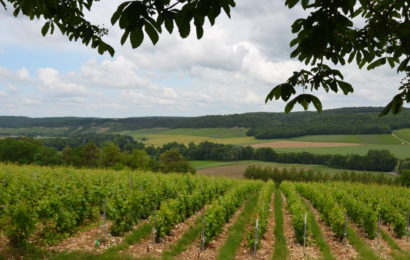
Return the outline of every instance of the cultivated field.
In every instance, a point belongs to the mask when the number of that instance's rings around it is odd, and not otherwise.
[[[153,129],[144,129],[132,131],[125,131],[120,133],[132,136],[137,140],[143,141],[147,145],[161,146],[167,143],[174,142],[182,143],[187,145],[191,142],[197,144],[206,141],[224,144],[233,144],[237,145],[250,144],[264,141],[255,140],[253,137],[246,136],[246,129],[242,128],[202,128],[198,129],[182,128],[177,129],[155,128]]]
[[[318,142],[298,141],[271,141],[273,142],[269,142],[250,145],[255,148],[267,147],[270,148],[301,148],[320,147],[333,147],[350,146],[354,146],[361,145],[358,143],[348,143],[326,142]]]
[[[410,189],[405,187],[336,182],[318,183],[300,183],[282,182],[279,186],[271,182],[252,181],[184,175],[102,170],[76,170],[68,168],[54,168],[27,166],[0,165],[0,236],[0,258],[9,259],[99,259],[238,259],[410,259],[410,243],[407,238]]]
[[[321,135],[305,136],[287,139],[281,139],[261,140],[246,136],[246,129],[242,128],[229,128],[179,129],[172,129],[156,128],[154,129],[144,129],[133,131],[120,132],[124,134],[130,135],[139,140],[144,139],[144,143],[148,145],[160,146],[170,142],[175,142],[187,144],[191,142],[198,143],[205,141],[217,143],[239,145],[251,145],[256,148],[259,147],[271,147],[280,152],[299,152],[304,151],[319,154],[356,154],[365,155],[369,149],[387,149],[401,159],[410,158],[410,144],[403,143],[400,139],[406,140],[410,140],[410,129],[403,129],[394,131],[394,135],[383,134],[367,135]]]
[[[241,161],[229,162],[207,161],[190,161],[191,165],[196,169],[199,175],[210,176],[219,176],[233,178],[244,178],[244,173],[247,167],[251,166],[266,167],[291,170],[290,169],[294,168],[298,170],[302,169],[307,170],[311,170],[315,172],[320,172],[328,174],[341,173],[346,172],[365,173],[365,171],[349,170],[338,169],[330,168],[326,166],[322,165],[302,164],[289,164],[269,162],[255,161]],[[369,172],[371,173],[380,174],[380,172]]]

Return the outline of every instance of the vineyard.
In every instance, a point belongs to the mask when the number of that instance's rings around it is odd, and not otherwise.
[[[330,181],[326,182],[283,182],[276,185],[272,180],[264,181],[203,177],[194,175],[164,174],[145,172],[21,166],[0,164],[0,259],[15,259],[19,258],[36,259],[410,259],[409,223],[410,219],[410,189],[402,186]]]

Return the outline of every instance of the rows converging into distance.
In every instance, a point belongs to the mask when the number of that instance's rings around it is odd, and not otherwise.
[[[408,259],[410,255],[409,229],[410,189],[394,185],[339,181],[303,182],[246,180],[174,174],[163,175],[149,172],[101,170],[7,165],[3,163],[0,167],[0,235],[1,255],[6,257],[16,253],[11,245],[16,245],[30,249],[36,248],[36,254],[54,259],[88,259],[92,257],[107,259],[155,258],[160,259],[364,259]]]

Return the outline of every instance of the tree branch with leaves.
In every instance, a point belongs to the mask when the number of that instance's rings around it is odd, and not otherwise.
[[[340,89],[345,95],[353,92],[353,87],[343,80],[343,75],[339,70],[331,69],[329,65],[325,65],[324,61],[335,65],[356,62],[360,70],[366,66],[368,70],[387,64],[392,68],[397,68],[397,73],[404,75],[399,88],[399,92],[385,108],[380,115],[385,115],[391,112],[395,115],[401,111],[405,102],[410,103],[410,18],[409,8],[410,4],[407,0],[342,0],[287,0],[286,4],[290,9],[299,4],[306,10],[310,11],[310,15],[306,18],[297,19],[292,26],[292,32],[298,35],[291,41],[290,46],[295,48],[290,56],[313,67],[309,70],[301,70],[296,72],[284,83],[280,84],[273,88],[266,98],[265,102],[275,99],[280,99],[287,102],[285,111],[289,113],[297,102],[306,110],[311,102],[317,110],[321,112],[322,104],[316,96],[309,94],[297,94],[297,87],[304,89],[332,91],[337,93]],[[354,23],[357,19],[361,19],[365,24],[359,28]]]

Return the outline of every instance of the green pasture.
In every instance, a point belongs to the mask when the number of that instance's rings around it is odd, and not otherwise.
[[[406,140],[404,141],[410,142],[410,128],[405,129],[395,130],[393,133],[398,137],[401,139]]]
[[[164,128],[159,128],[143,129],[131,131],[125,131],[121,133],[133,136],[156,135],[183,135],[207,137],[218,138],[229,138],[242,137],[246,137],[246,133],[247,129],[245,128],[240,128],[234,127],[236,128],[178,128],[174,129]]]
[[[51,136],[62,135],[70,129],[66,128],[52,128],[38,127],[34,127],[32,128],[0,128],[0,135],[29,135],[33,136],[34,135],[38,135],[47,136],[47,135]]]
[[[410,158],[410,144],[384,144],[386,145],[378,144],[366,144],[368,145],[351,146],[329,147],[323,147],[301,148],[275,148],[275,151],[280,152],[308,152],[316,154],[339,154],[343,155],[348,154],[356,154],[363,155],[367,154],[368,150],[373,149],[377,149],[379,150],[384,149],[388,150],[400,159]]]
[[[275,150],[279,152],[300,152],[304,151],[319,154],[366,154],[369,149],[387,149],[401,159],[410,157],[410,145],[403,145],[400,140],[389,134],[359,135],[317,135],[305,136],[287,139],[258,140],[253,137],[246,136],[246,128],[202,128],[198,129],[186,128],[171,129],[163,128],[153,128],[151,129],[143,129],[132,131],[125,131],[120,133],[132,136],[137,140],[141,140],[147,145],[160,146],[172,142],[176,142],[186,144],[192,142],[197,144],[206,141],[223,144],[242,145],[248,145],[276,141],[297,141],[320,142],[355,143],[364,144],[357,146],[323,147],[295,148],[276,148]],[[394,132],[396,136],[404,140],[410,140],[410,129],[402,129]]]
[[[288,140],[297,141],[322,142],[329,142],[350,143],[373,144],[400,144],[399,140],[391,135],[387,134],[375,134],[371,135],[315,135],[305,136],[288,139]]]
[[[229,165],[237,163],[238,162],[229,162],[211,161],[205,161],[193,160],[195,161],[190,161],[190,164],[197,170],[210,168],[222,166]]]
[[[243,128],[198,128],[200,129],[186,128],[171,129],[163,128],[155,128],[151,129],[143,129],[131,131],[124,131],[119,133],[121,134],[133,136],[134,139],[143,141],[146,145],[160,146],[172,142],[176,142],[186,144],[186,145],[192,142],[197,144],[206,141],[223,144],[246,145],[257,143],[265,142],[268,140],[257,140],[252,137],[245,136],[247,129]]]
[[[365,171],[351,170],[330,168],[330,167],[324,165],[306,164],[291,164],[271,162],[267,162],[251,160],[245,160],[243,161],[231,161],[227,162],[215,161],[190,161],[191,165],[197,170],[200,175],[202,170],[203,171],[207,169],[211,170],[214,175],[223,176],[226,174],[226,177],[232,177],[233,172],[239,171],[241,172],[234,175],[243,174],[244,170],[249,166],[253,165],[261,167],[284,168],[289,169],[294,168],[299,169],[312,170],[316,172],[320,171],[324,173],[328,173],[333,174],[343,172],[351,172],[362,173],[370,171]],[[371,172],[369,173],[381,173],[379,172]],[[225,171],[229,169],[229,172]]]

